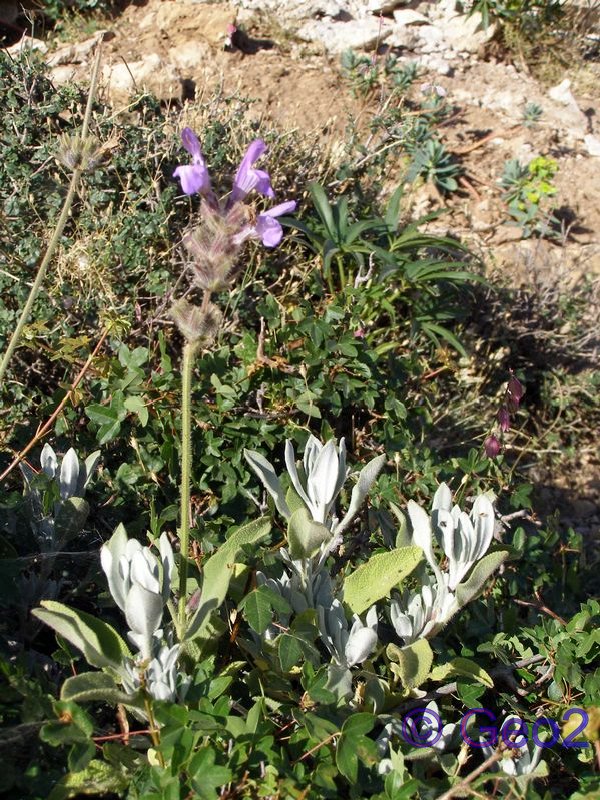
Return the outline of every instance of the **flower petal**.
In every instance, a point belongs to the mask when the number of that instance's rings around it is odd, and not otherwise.
[[[261,194],[268,197],[274,197],[274,192],[271,186],[269,174],[266,171],[254,169],[252,165],[266,152],[267,148],[264,142],[260,139],[252,142],[248,148],[244,156],[234,179],[233,188],[229,202],[230,206],[242,199],[251,191],[255,189]]]
[[[188,126],[181,131],[181,137],[184,148],[194,157],[202,157],[201,146],[196,134]]]
[[[286,201],[263,212],[261,215],[265,215],[271,217],[278,217],[285,214],[295,211],[297,205],[296,201]]]
[[[277,247],[283,238],[283,230],[281,224],[274,218],[265,214],[260,214],[257,219],[255,228],[256,232],[266,247]]]
[[[190,165],[181,165],[174,171],[173,176],[179,178],[182,190],[186,195],[191,195],[197,192],[202,194],[206,194],[210,192],[210,181],[208,171],[205,164],[195,163]]]

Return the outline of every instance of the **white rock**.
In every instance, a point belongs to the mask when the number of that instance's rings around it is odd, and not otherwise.
[[[386,44],[395,48],[401,48],[413,51],[417,50],[421,41],[417,33],[418,29],[415,25],[394,25],[391,35],[386,40]]]
[[[202,66],[203,63],[212,58],[212,50],[209,44],[198,39],[194,39],[180,44],[169,51],[169,60],[180,70],[185,73],[190,73]]]
[[[476,53],[482,45],[491,39],[495,32],[495,26],[491,25],[486,28],[483,27],[483,20],[480,12],[475,12],[469,16],[465,15],[455,16],[446,20],[442,28],[444,39],[458,52],[463,52]]]
[[[336,17],[345,11],[350,12],[350,6],[348,2],[336,2],[336,0],[287,0],[283,3],[279,0],[236,0],[235,5],[247,10],[258,11],[271,14],[281,18],[282,23],[286,20],[292,19],[299,20],[309,20],[319,16]],[[362,6],[366,6],[363,1]]]
[[[44,54],[48,51],[48,46],[41,40],[25,35],[20,39],[20,41],[5,50],[11,55],[19,54],[25,51],[32,50],[36,50]]]
[[[103,30],[96,33],[91,37],[79,43],[70,44],[60,48],[49,56],[45,61],[52,67],[67,64],[80,63],[86,60],[88,56],[95,47],[100,39],[108,32]]]
[[[418,24],[429,24],[429,20],[427,16],[409,8],[404,8],[400,9],[396,9],[393,14],[396,25],[403,26]]]
[[[164,62],[157,53],[152,53],[144,56],[141,60],[127,63],[117,63],[103,67],[103,79],[108,84],[109,92],[112,99],[126,100],[134,93],[145,89],[151,92],[159,99],[164,100],[181,97],[181,82],[178,72],[172,64]]]
[[[446,48],[443,31],[438,27],[433,25],[427,24],[418,27],[417,32],[420,39],[420,50],[424,53],[429,53],[438,52]]]
[[[553,87],[548,90],[548,96],[552,99],[566,106],[577,105],[575,99],[570,90],[571,82],[569,79],[565,79],[559,84]]]
[[[600,139],[595,136],[587,133],[584,137],[584,144],[588,154],[595,157],[600,157]]]
[[[312,20],[304,24],[296,33],[297,37],[306,41],[321,43],[329,52],[340,53],[347,49],[360,50],[372,50],[391,35],[393,26],[387,21],[372,17],[361,20],[354,20],[343,22],[335,22],[328,19]]]

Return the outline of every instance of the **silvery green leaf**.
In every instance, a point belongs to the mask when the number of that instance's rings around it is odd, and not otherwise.
[[[311,433],[306,443],[304,451],[303,460],[305,474],[308,476],[312,471],[316,461],[323,448],[323,444]]]
[[[232,532],[226,540],[208,560],[203,568],[202,588],[199,605],[185,632],[185,638],[190,640],[203,635],[208,629],[212,612],[221,606],[224,600],[233,570],[233,566],[241,551],[243,546],[255,544],[265,538],[270,532],[271,524],[267,518],[260,518],[240,527]]]
[[[133,694],[128,694],[118,689],[114,679],[105,672],[85,672],[66,679],[61,688],[60,696],[61,700],[79,703],[92,702],[103,702],[113,705],[119,704],[143,706],[141,699]]]
[[[509,554],[507,550],[500,550],[488,554],[478,561],[467,580],[457,586],[455,594],[459,607],[463,607],[477,596],[482,590],[485,583],[495,570],[505,561]]]
[[[139,634],[143,639],[142,656],[148,659],[151,655],[151,646],[152,636],[160,627],[162,619],[163,610],[162,595],[149,591],[139,584],[133,584],[127,594],[125,610],[126,619],[132,633]],[[141,641],[136,636],[136,642]]]
[[[80,469],[77,487],[77,496],[83,496],[85,489],[88,485],[96,469],[101,457],[101,451],[97,450],[87,457],[83,465],[80,465]]]
[[[287,440],[285,445],[284,456],[286,467],[291,481],[296,492],[302,499],[310,510],[311,507],[311,501],[300,481],[296,467],[294,449],[291,441]]]
[[[411,546],[395,550],[374,554],[364,563],[347,576],[344,582],[344,601],[354,613],[361,614],[380,599],[389,595],[392,589],[408,576],[422,559],[422,553],[420,547]]]
[[[55,453],[52,447],[47,443],[45,443],[40,456],[40,462],[42,469],[47,476],[52,479],[54,478],[58,465],[58,461]]]
[[[128,540],[127,534],[123,525],[119,524],[115,530],[110,540],[103,545],[100,552],[101,566],[107,578],[110,592],[115,602],[123,612],[125,609],[125,598],[126,600],[124,581],[119,569],[120,560],[125,554],[127,548]]]
[[[376,632],[370,628],[363,627],[351,633],[345,648],[345,655],[347,666],[352,667],[366,660],[376,647],[378,639]]]
[[[244,455],[249,465],[253,469],[265,488],[274,500],[276,507],[279,512],[285,519],[289,519],[290,513],[281,484],[272,466],[265,457],[255,451],[244,449]]]
[[[338,468],[338,479],[334,491],[334,498],[337,497],[342,489],[347,477],[347,460],[346,456],[347,454],[345,440],[343,436],[340,440],[338,448],[339,463]]]
[[[293,513],[289,519],[287,535],[290,557],[295,560],[311,558],[327,540],[331,538],[331,533],[325,525],[312,519],[308,510],[304,506]]]
[[[427,639],[419,639],[409,645],[401,648],[392,643],[388,644],[386,654],[390,660],[398,664],[397,672],[405,689],[416,689],[429,677],[433,660],[433,653]]]
[[[159,538],[159,549],[162,568],[162,591],[163,603],[166,603],[170,596],[172,580],[172,576],[174,569],[174,557],[172,548],[167,534],[164,531]]]
[[[436,491],[433,499],[432,508],[435,510],[442,510],[450,513],[452,509],[452,492],[445,482],[442,482]]]
[[[438,510],[432,514],[432,519],[435,518],[436,526],[441,534],[441,542],[444,552],[448,558],[456,561],[459,557],[460,545],[457,541],[458,537],[456,534],[454,520],[452,515],[449,511],[443,510]]]
[[[125,643],[111,626],[84,612],[69,608],[63,604],[55,601],[42,601],[41,608],[33,609],[32,614],[47,624],[81,651],[90,665],[99,668],[110,667],[119,670],[123,656],[131,656],[130,652]]]
[[[413,543],[422,549],[429,564],[433,566],[437,566],[433,553],[432,544],[432,534],[430,518],[423,508],[410,499],[407,507],[412,528],[412,539]]]
[[[72,496],[76,493],[79,474],[79,461],[76,453],[74,449],[70,448],[62,459],[59,482],[61,499],[65,500]]]
[[[142,547],[133,554],[130,563],[130,579],[133,585],[139,585],[147,591],[162,596],[161,591],[161,586],[159,580],[159,573],[158,562],[155,556],[151,553],[147,547]]]
[[[329,506],[335,500],[335,489],[338,482],[339,461],[335,440],[329,440],[322,449],[314,463],[311,471],[307,476],[307,493],[311,500],[314,511],[313,516],[317,522],[325,523]]]
[[[382,454],[369,462],[360,472],[356,483],[352,490],[350,503],[347,511],[343,519],[334,528],[334,533],[341,534],[348,526],[352,521],[358,512],[367,495],[378,476],[386,460],[386,456]]]
[[[479,559],[486,553],[492,541],[494,530],[494,509],[492,504],[486,496],[482,494],[477,497],[472,508],[471,515],[476,535],[477,545],[474,554],[474,559]]]
[[[327,666],[328,679],[324,688],[333,693],[338,703],[349,698],[352,694],[352,672],[345,666],[341,666],[337,664],[331,664]]]

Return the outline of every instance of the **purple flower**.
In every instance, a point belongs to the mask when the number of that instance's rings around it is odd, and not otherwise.
[[[189,196],[197,192],[203,195],[208,196],[212,194],[208,170],[202,153],[200,143],[197,137],[190,128],[184,128],[181,134],[182,141],[185,148],[192,157],[192,163],[188,165],[180,165],[174,172],[174,177],[179,178],[183,192]]]
[[[503,405],[499,410],[497,416],[498,421],[500,429],[502,433],[509,431],[510,427],[510,415],[508,409]]]
[[[244,156],[236,174],[231,195],[229,201],[230,206],[242,199],[251,191],[255,190],[260,194],[270,198],[275,197],[270,181],[270,177],[266,171],[255,169],[252,165],[268,150],[263,140],[258,139],[253,141],[249,146]]]
[[[235,243],[239,245],[249,238],[260,238],[263,244],[267,247],[275,247],[280,243],[283,236],[283,230],[281,225],[276,218],[284,214],[289,213],[294,211],[296,207],[296,201],[287,201],[259,214],[254,225],[246,225],[235,237]]]
[[[500,441],[492,433],[484,442],[484,450],[486,454],[489,458],[495,458],[499,454],[501,447]]]

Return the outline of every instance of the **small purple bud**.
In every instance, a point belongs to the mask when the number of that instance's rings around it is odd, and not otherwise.
[[[487,456],[492,459],[497,457],[500,451],[501,447],[500,441],[498,440],[496,436],[492,434],[484,440],[484,450]]]
[[[355,338],[364,339],[365,337],[365,332],[364,328],[360,327],[354,331],[354,336]]]
[[[518,409],[520,402],[524,394],[524,387],[511,370],[511,373],[507,388],[507,396],[511,406],[513,406],[515,410]]]
[[[510,428],[510,415],[508,410],[506,406],[502,406],[499,410],[497,416],[498,421],[500,429],[502,433],[506,433]]]

